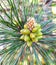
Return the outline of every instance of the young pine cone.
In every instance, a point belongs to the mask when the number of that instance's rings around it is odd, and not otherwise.
[[[34,18],[30,18],[27,23],[28,28],[31,32],[34,27],[34,25],[35,21]]]

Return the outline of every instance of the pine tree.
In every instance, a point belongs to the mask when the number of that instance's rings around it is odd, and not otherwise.
[[[11,0],[7,0],[8,6],[9,4],[9,9],[7,8],[6,3],[5,4],[3,0],[2,1],[1,0],[2,4],[0,3],[1,10],[0,11],[2,13],[5,15],[6,19],[1,15],[0,16],[0,25],[1,23],[0,32],[0,38],[1,36],[0,42],[0,46],[4,46],[4,47],[1,51],[0,49],[0,54],[2,58],[1,57],[0,64],[3,65],[54,65],[56,64],[55,59],[56,59],[55,56],[56,58],[54,51],[55,53],[56,43],[56,37],[54,33],[56,29],[56,24],[52,23],[53,18],[54,18],[56,17],[51,15],[50,17],[45,11],[44,11],[42,6],[40,4],[39,6],[38,0],[15,0],[17,1]],[[43,21],[43,16],[45,17]],[[6,7],[6,10],[3,8]],[[2,5],[3,3],[4,7]],[[45,15],[46,13],[46,17]]]

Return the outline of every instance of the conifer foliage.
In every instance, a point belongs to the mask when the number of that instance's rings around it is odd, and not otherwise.
[[[0,7],[1,8],[0,12],[4,14],[3,15],[7,18],[4,18],[1,14],[0,17],[0,26],[1,24],[0,29],[0,46],[3,46],[3,48],[4,49],[0,50],[1,59],[0,60],[0,64],[3,65],[54,65],[56,64],[55,59],[56,59],[55,56],[56,40],[56,37],[54,33],[56,29],[56,24],[52,23],[52,21],[55,16],[53,18],[52,14],[51,16],[48,14],[44,11],[43,7],[39,5],[38,0],[6,0],[8,4],[9,8],[8,10],[8,6],[7,8],[6,3],[4,3],[4,0],[1,0]],[[48,18],[43,19],[43,15],[45,18],[44,14],[45,16],[45,12],[46,13],[47,17]],[[4,8],[3,6],[4,4]]]

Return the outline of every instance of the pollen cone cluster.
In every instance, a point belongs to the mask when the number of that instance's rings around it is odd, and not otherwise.
[[[42,34],[41,29],[42,31],[41,26],[41,25],[37,23],[36,22],[34,19],[35,18],[31,18],[24,26],[24,29],[20,30],[20,32],[22,35],[20,38],[20,39],[25,41],[29,47],[31,46],[33,42],[38,42],[38,40],[42,38]]]

